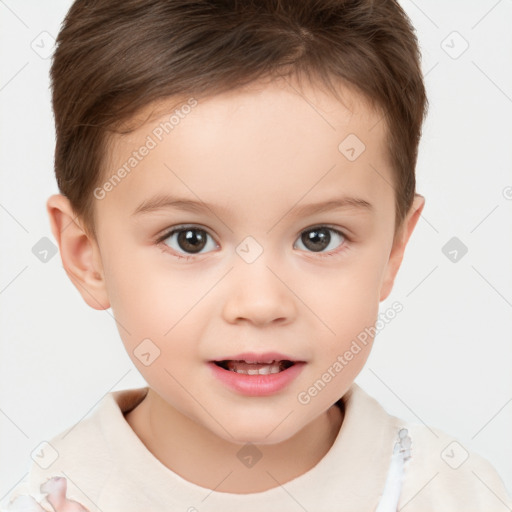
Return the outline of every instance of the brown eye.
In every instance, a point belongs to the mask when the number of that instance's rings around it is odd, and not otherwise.
[[[160,241],[178,253],[197,254],[201,252],[208,244],[210,236],[205,230],[194,227],[183,227],[178,229],[174,229],[165,235]],[[213,249],[217,246],[213,241]]]
[[[206,243],[206,234],[204,231],[195,229],[188,229],[179,232],[177,239],[178,244],[180,248],[187,252],[197,253],[203,249]]]
[[[299,240],[308,251],[317,252],[321,252],[330,247],[329,251],[334,250],[345,242],[345,236],[341,232],[335,229],[324,226],[319,226],[307,230],[302,233]],[[334,243],[338,240],[338,244]]]

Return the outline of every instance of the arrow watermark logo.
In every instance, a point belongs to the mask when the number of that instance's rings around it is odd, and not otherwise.
[[[441,457],[452,469],[456,469],[460,467],[469,457],[469,453],[460,443],[456,441],[452,441],[441,453]]]
[[[252,263],[263,253],[263,249],[261,245],[251,236],[247,236],[236,248],[237,254],[247,263]]]
[[[55,38],[50,34],[46,31],[43,31],[32,41],[30,45],[32,49],[40,58],[44,59],[48,59],[52,54],[54,50],[55,44]]]
[[[445,52],[448,56],[455,60],[459,58],[469,47],[469,43],[460,33],[456,31],[452,31],[441,43],[441,47]]]
[[[149,366],[159,357],[161,352],[158,346],[150,339],[146,338],[134,349],[133,353],[138,360],[145,366]]]
[[[454,263],[458,263],[468,252],[468,247],[457,237],[453,237],[441,248],[442,252],[448,259]]]
[[[238,458],[246,467],[251,468],[262,458],[262,453],[254,444],[250,443],[246,443],[237,453]]]
[[[354,161],[365,151],[366,147],[365,145],[355,134],[351,133],[339,144],[338,149],[350,162]]]
[[[57,254],[58,250],[56,246],[50,239],[46,237],[42,237],[32,248],[32,252],[42,263],[46,263]]]
[[[34,461],[37,464],[43,469],[47,469],[56,461],[59,456],[58,452],[48,441],[42,441],[31,453],[31,457]]]

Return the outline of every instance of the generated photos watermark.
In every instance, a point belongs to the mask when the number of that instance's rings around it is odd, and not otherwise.
[[[342,354],[338,355],[336,359],[312,385],[305,390],[298,393],[297,398],[298,402],[303,405],[307,405],[315,397],[353,360],[376,334],[384,329],[403,309],[403,304],[396,300],[388,309],[378,315],[379,317],[375,324],[369,327],[365,327],[352,341],[350,347]]]
[[[160,142],[187,116],[198,103],[195,98],[189,98],[187,102],[173,112],[168,119],[158,124],[146,138],[144,143],[132,152],[130,157],[99,187],[95,188],[93,194],[97,200],[101,200],[121,182],[125,177],[129,175],[150,152],[157,147]]]

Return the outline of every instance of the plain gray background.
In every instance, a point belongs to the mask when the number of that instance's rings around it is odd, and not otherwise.
[[[393,415],[442,429],[491,462],[512,494],[512,332],[512,149],[512,0],[404,0],[400,2],[415,24],[423,55],[423,67],[430,104],[417,166],[418,192],[426,197],[426,207],[410,243],[391,297],[381,307],[382,312],[398,299],[405,309],[378,334],[371,357],[356,381]],[[146,385],[123,348],[110,310],[98,312],[88,307],[63,271],[59,253],[42,262],[36,255],[45,236],[53,241],[45,208],[46,197],[57,192],[53,171],[54,131],[48,75],[52,42],[72,1],[0,0],[1,73],[0,78],[0,173],[0,227],[2,235],[0,277],[0,501],[27,472],[30,455],[39,444],[85,417],[108,391]]]

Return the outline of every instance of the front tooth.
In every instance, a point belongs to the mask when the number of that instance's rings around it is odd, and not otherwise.
[[[262,368],[261,367],[258,371],[258,374],[263,375],[270,374],[271,372],[272,367],[271,366],[267,366]]]
[[[252,375],[257,375],[261,372],[257,369],[248,369],[247,372],[247,374]]]

